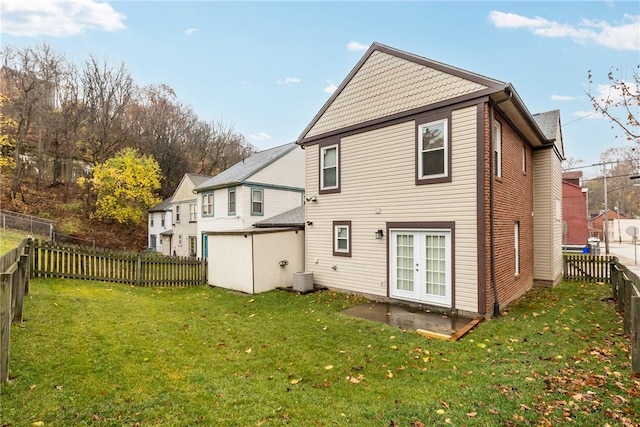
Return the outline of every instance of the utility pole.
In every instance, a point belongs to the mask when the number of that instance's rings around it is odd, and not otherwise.
[[[609,256],[609,250],[608,227],[608,209],[607,186],[607,172],[605,166],[604,177],[604,230],[605,250],[605,254]]]

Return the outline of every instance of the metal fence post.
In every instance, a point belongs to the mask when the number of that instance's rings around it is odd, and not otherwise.
[[[630,309],[628,316],[630,320],[631,338],[631,348],[632,370],[632,377],[640,377],[640,296],[632,296],[631,300]]]

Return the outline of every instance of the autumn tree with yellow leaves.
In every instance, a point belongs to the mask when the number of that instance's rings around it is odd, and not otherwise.
[[[160,187],[161,168],[152,156],[139,155],[138,151],[132,148],[125,148],[114,157],[110,158],[94,167],[92,179],[82,180],[81,184],[92,191],[96,197],[95,209],[92,216],[97,219],[108,222],[116,222],[122,224],[141,224],[146,220],[146,209],[157,204],[161,201],[155,194]]]

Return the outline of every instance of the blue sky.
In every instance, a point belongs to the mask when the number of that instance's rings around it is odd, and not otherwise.
[[[561,109],[566,157],[583,160],[585,164],[596,163],[604,149],[630,145],[605,119],[594,113],[585,92],[589,90],[587,70],[594,71],[593,93],[605,84],[610,67],[617,67],[629,81],[640,63],[640,3],[636,1],[529,1],[467,2],[406,1],[296,2],[140,1],[48,0],[1,0],[1,44],[28,48],[44,41],[79,65],[91,54],[116,66],[123,62],[139,85],[163,83],[172,87],[182,102],[192,107],[202,120],[222,120],[231,124],[260,150],[294,141],[374,41],[512,84],[532,113]]]

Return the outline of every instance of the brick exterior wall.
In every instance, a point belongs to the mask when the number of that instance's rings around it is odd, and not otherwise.
[[[533,156],[531,147],[516,133],[509,123],[495,111],[493,117],[501,123],[502,176],[494,181],[494,225],[495,265],[498,299],[501,308],[520,296],[533,286],[534,233],[533,220]],[[486,278],[485,307],[487,315],[493,313],[494,294],[491,280],[490,219],[489,155],[492,154],[492,145],[489,140],[489,106],[485,110],[485,177],[484,182],[485,216]],[[515,274],[514,226],[516,221],[519,222],[519,275]],[[525,147],[526,172],[522,168],[523,146]]]
[[[586,245],[588,236],[587,227],[586,194],[582,192],[582,188],[574,184],[563,181],[562,186],[563,208],[563,220],[567,225],[567,231],[563,238],[563,243],[569,245]]]

